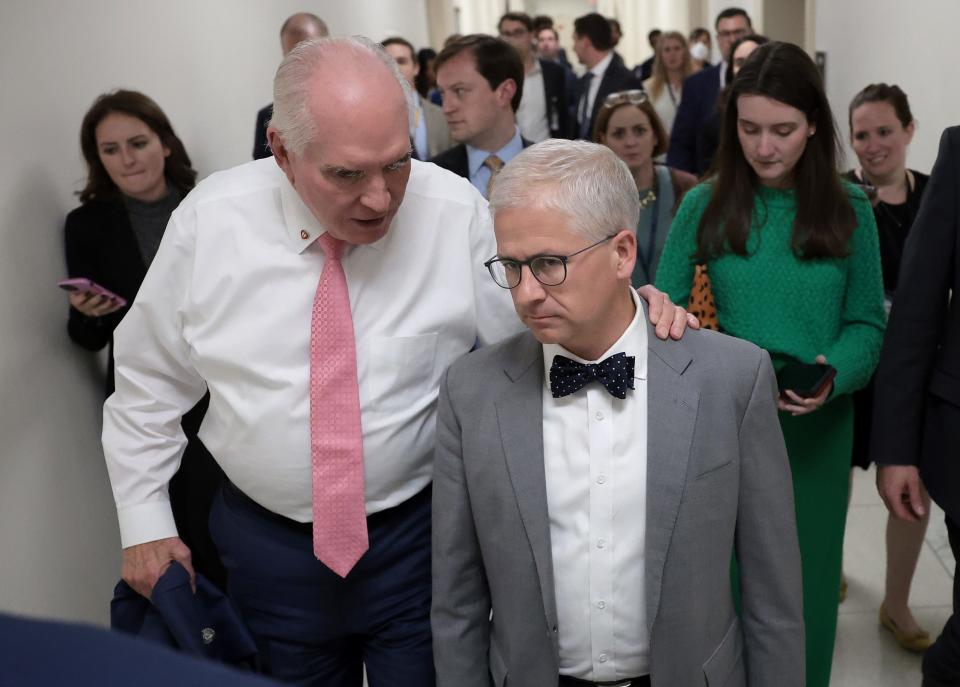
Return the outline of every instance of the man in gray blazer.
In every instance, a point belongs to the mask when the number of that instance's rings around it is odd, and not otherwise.
[[[628,169],[610,150],[592,143],[549,140],[526,149],[498,174],[491,196],[498,255],[487,262],[492,278],[511,291],[517,312],[530,331],[463,357],[449,369],[440,389],[433,500],[433,634],[438,686],[652,685],[660,687],[804,686],[804,645],[800,569],[790,470],[777,416],[774,374],[767,353],[750,343],[711,332],[689,331],[681,341],[660,341],[644,320],[645,304],[629,286],[636,255],[637,193]],[[730,558],[738,559],[742,611],[738,617],[730,584]]]

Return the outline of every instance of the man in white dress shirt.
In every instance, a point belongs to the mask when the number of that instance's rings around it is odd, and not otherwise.
[[[430,488],[437,388],[444,368],[472,348],[499,340],[521,328],[505,292],[490,281],[481,262],[496,251],[486,203],[468,182],[426,163],[411,162],[406,99],[410,87],[384,50],[360,37],[305,41],[290,53],[279,68],[274,87],[275,112],[268,134],[274,157],[211,175],[174,212],[155,261],[115,338],[117,388],[105,406],[103,441],[120,522],[124,579],[146,597],[173,559],[190,569],[190,553],[177,536],[166,488],[178,465],[185,442],[178,419],[208,389],[212,402],[199,435],[229,478],[211,510],[211,531],[228,571],[230,592],[258,640],[265,665],[273,676],[304,684],[359,687],[364,664],[372,685],[432,686],[434,678],[429,626],[430,580]],[[659,329],[680,336],[685,313],[665,306]]]
[[[636,255],[635,227],[640,207],[629,170],[610,150],[592,143],[551,140],[530,147],[506,166],[491,195],[498,255],[487,262],[492,280],[511,293],[517,313],[530,330],[456,361],[441,382],[433,489],[434,643],[439,687],[619,685],[670,687],[701,685],[804,685],[804,644],[800,570],[790,470],[777,416],[775,379],[768,354],[750,343],[711,332],[691,332],[680,342],[662,343],[645,323],[645,304],[629,286]],[[731,589],[729,560],[739,558],[743,613],[738,618]]]

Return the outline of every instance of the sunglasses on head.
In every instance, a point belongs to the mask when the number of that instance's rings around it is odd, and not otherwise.
[[[613,108],[624,104],[639,105],[648,101],[648,97],[645,91],[637,89],[632,89],[610,94],[603,100],[603,108]]]

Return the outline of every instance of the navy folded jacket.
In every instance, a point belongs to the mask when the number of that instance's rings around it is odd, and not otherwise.
[[[235,606],[223,592],[203,576],[197,574],[195,594],[191,588],[189,573],[175,561],[159,579],[149,600],[137,593],[125,582],[121,581],[116,585],[111,606],[111,628],[201,657],[219,661],[235,666],[256,670],[258,666],[256,643]]]

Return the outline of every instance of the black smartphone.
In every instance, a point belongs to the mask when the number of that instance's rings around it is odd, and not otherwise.
[[[783,395],[786,390],[790,390],[802,398],[814,397],[820,394],[823,390],[836,376],[836,369],[830,365],[815,363],[810,364],[798,362],[794,363],[787,363],[777,374],[779,394]]]

